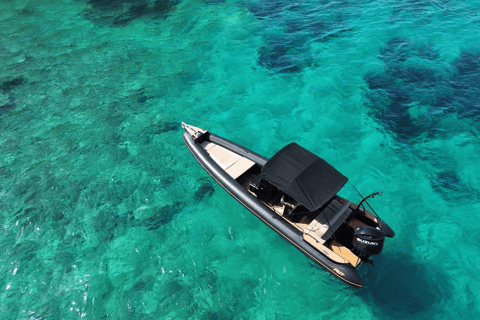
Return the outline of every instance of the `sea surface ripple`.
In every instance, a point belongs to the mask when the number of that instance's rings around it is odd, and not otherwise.
[[[471,0],[341,1],[233,0],[120,0],[0,1],[0,223],[2,227],[0,251],[0,310],[2,319],[462,319],[480,319],[479,287],[476,280],[480,257],[480,44],[477,36],[480,25],[480,2]],[[384,192],[370,203],[397,234],[387,241],[382,255],[374,257],[375,266],[361,266],[359,270],[366,287],[353,290],[310,261],[240,205],[209,178],[182,143],[180,121],[202,127],[268,157],[293,140],[322,157],[344,174],[363,193]],[[349,185],[340,194],[358,203],[360,199]]]

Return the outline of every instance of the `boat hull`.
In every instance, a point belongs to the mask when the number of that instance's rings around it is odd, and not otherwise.
[[[249,192],[228,174],[216,163],[196,140],[187,131],[183,135],[183,140],[189,150],[198,162],[212,178],[240,203],[268,226],[280,235],[314,262],[325,269],[333,275],[346,283],[356,287],[362,287],[363,283],[356,270],[350,263],[339,263],[332,260],[305,241],[302,232],[274,212]],[[216,135],[206,132],[204,139],[221,146],[246,158],[254,162],[261,168],[264,166],[268,159],[232,142]]]

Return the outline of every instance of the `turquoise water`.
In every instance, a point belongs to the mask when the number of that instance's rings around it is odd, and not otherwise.
[[[472,319],[480,318],[479,287],[476,279],[480,262],[480,41],[480,2],[455,0],[361,1],[176,1],[120,0],[22,1],[0,1],[0,221],[2,228],[0,251],[0,310],[2,319]],[[361,266],[359,271],[365,282],[364,289],[352,289],[318,267],[252,215],[212,181],[184,147],[181,137],[180,121],[212,131],[268,157],[293,140],[326,159],[347,177],[364,194],[382,190],[383,194],[370,202],[396,232],[396,238],[387,240],[383,254],[374,258],[375,267]],[[358,203],[356,192],[348,184],[340,194]]]

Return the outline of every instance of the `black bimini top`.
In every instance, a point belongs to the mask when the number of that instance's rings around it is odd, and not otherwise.
[[[317,210],[325,204],[344,186],[348,179],[324,160],[295,143],[290,143],[279,151],[270,159],[266,163],[262,171],[262,178],[271,183],[278,188],[292,197],[302,205],[311,211]]]

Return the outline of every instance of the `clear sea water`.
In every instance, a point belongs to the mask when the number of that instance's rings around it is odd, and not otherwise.
[[[2,0],[0,8],[0,319],[479,319],[480,211],[480,4],[479,0],[327,1],[254,0],[250,1],[136,0]],[[317,266],[246,210],[211,180],[186,149],[181,138],[180,121],[210,130],[268,157],[293,140],[334,164],[364,195],[377,191],[384,193],[370,202],[380,215],[396,232],[396,238],[387,239],[382,255],[374,257],[375,265],[359,267],[366,286],[362,289],[352,289]],[[361,200],[349,184],[340,193],[355,202]]]

